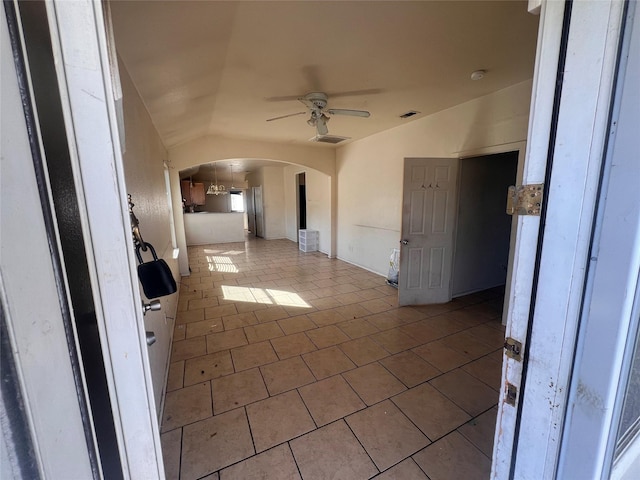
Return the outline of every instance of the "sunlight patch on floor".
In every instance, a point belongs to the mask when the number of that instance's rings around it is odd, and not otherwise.
[[[267,289],[237,286],[229,286],[223,285],[222,289],[225,300],[234,301],[256,303],[271,305],[288,306],[292,307],[311,308],[313,307],[304,301],[298,294],[282,290]]]
[[[226,273],[238,273],[239,271],[237,267],[229,257],[225,256],[215,256],[207,255],[206,258],[207,258],[208,266],[209,271],[214,271]]]

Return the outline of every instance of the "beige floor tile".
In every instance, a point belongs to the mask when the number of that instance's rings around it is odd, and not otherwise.
[[[438,340],[412,349],[412,351],[437,368],[442,372],[446,372],[454,369],[470,361],[469,358],[450,348],[443,344]]]
[[[263,341],[265,342],[251,344],[246,346],[236,348],[231,350],[231,354],[236,372],[260,366],[278,361],[278,358],[269,341]]]
[[[359,304],[373,314],[378,313],[389,310],[394,307],[387,302],[378,298],[375,298],[361,303]]]
[[[339,421],[314,431],[290,442],[293,453],[304,479],[333,479],[354,480],[371,478],[378,471],[356,438],[343,421]]]
[[[424,344],[444,337],[446,334],[442,332],[437,328],[431,325],[428,318],[427,320],[423,320],[409,324],[400,326],[399,329],[406,334],[415,339],[421,344]]]
[[[487,344],[495,349],[503,348],[505,340],[505,334],[499,321],[493,321],[472,328],[468,330],[468,333],[472,335],[479,340]]]
[[[166,390],[167,392],[179,389],[184,386],[184,371],[185,361],[180,361],[169,364],[169,370],[167,380]]]
[[[289,315],[283,307],[270,307],[264,310],[259,310],[254,312],[257,318],[260,323],[265,323],[275,321],[280,319],[287,318]]]
[[[206,336],[207,353],[211,353],[226,350],[245,345],[248,343],[243,330],[241,328],[212,334]]]
[[[256,450],[258,453],[299,436],[314,429],[315,425],[297,391],[293,390],[252,404],[246,407]]]
[[[335,324],[347,320],[335,307],[331,309],[318,311],[307,314],[308,318],[309,318],[319,327]]]
[[[335,299],[333,295],[327,296],[320,298],[313,299],[309,301],[311,305],[319,310],[325,310],[332,309],[343,306],[339,301]],[[314,289],[314,293],[318,294],[317,289]]]
[[[214,319],[206,320],[186,324],[186,339],[195,337],[223,331],[224,327],[222,320],[219,318]]]
[[[322,426],[362,409],[366,406],[347,383],[342,376],[337,375],[304,387],[300,388],[299,392],[303,399],[315,422],[318,426]]]
[[[434,379],[429,382],[436,388],[446,396],[472,416],[478,415],[494,405],[498,403],[498,392],[489,387],[484,383],[460,369],[456,369]]]
[[[345,305],[349,305],[361,302],[364,299],[355,292],[348,293],[337,294],[334,298],[342,304]]]
[[[272,338],[271,342],[278,356],[281,360],[316,350],[316,348],[306,335],[302,332],[299,333],[273,339]]]
[[[474,360],[489,353],[495,349],[495,348],[479,340],[467,331],[465,330],[439,340],[444,345],[467,357],[471,360]]]
[[[368,405],[372,405],[399,393],[407,389],[405,386],[377,362],[366,365],[354,370],[343,373],[343,376],[364,402]]]
[[[471,420],[467,423],[458,428],[458,432],[460,433],[468,440],[472,443],[490,459],[493,453],[494,435],[496,428],[497,406]]]
[[[290,480],[297,480],[301,479],[298,469],[288,444],[283,444],[241,462],[225,469],[220,472],[221,480],[250,480],[267,479]]]
[[[392,400],[408,418],[414,422],[429,439],[435,440],[451,432],[471,418],[467,413],[429,384],[422,384],[392,398]]]
[[[359,318],[355,319],[342,322],[338,323],[337,326],[352,339],[360,338],[378,332],[379,330],[365,319]]]
[[[355,363],[359,366],[361,366],[385,357],[389,355],[379,344],[375,342],[369,337],[364,337],[341,344],[339,348]]]
[[[406,459],[378,476],[374,477],[375,480],[429,480],[428,478],[416,463],[410,458]]]
[[[230,303],[213,307],[209,307],[205,308],[205,319],[209,319],[218,318],[226,316],[230,316],[235,314],[240,313],[236,308],[236,303]]]
[[[376,465],[382,472],[428,445],[429,441],[390,400],[388,400],[347,417],[346,421]]]
[[[205,320],[204,312],[206,311],[202,308],[199,309],[183,311],[179,311],[176,318],[176,324],[183,324]]]
[[[240,408],[231,411],[188,426],[183,429],[183,442],[181,480],[195,480],[253,455],[254,451],[246,415],[244,409]]]
[[[368,310],[359,304],[352,304],[339,307],[334,309],[344,317],[348,319],[356,319],[367,316],[372,314]],[[354,295],[353,293],[349,295]]]
[[[183,340],[186,338],[186,324],[176,324],[174,328],[173,339],[172,341],[174,342],[178,341]]]
[[[217,306],[219,304],[217,296],[212,296],[204,298],[197,299],[193,299],[189,301],[189,310],[202,309],[209,307]]]
[[[182,438],[182,429],[179,428],[160,435],[162,449],[166,480],[179,480],[180,476],[180,462]]]
[[[405,321],[389,312],[382,312],[366,317],[366,320],[375,326],[378,330],[383,331],[391,329],[400,327],[407,324]]]
[[[262,366],[260,369],[270,395],[275,395],[314,382],[315,378],[300,356],[292,357],[292,358]]]
[[[255,312],[245,312],[233,315],[227,316],[222,317],[223,322],[225,330],[230,330],[252,325],[256,325],[259,323],[254,313]]]
[[[490,477],[491,461],[456,431],[429,446],[412,457],[426,473],[431,480],[485,480]]]
[[[370,478],[378,472],[342,418],[357,419],[359,415],[384,405],[386,413],[374,410],[359,427],[369,434],[358,433],[368,450],[374,451],[377,444],[383,453],[374,460],[387,467],[378,479],[428,478],[410,457],[416,450],[410,448],[404,456],[394,453],[414,437],[398,433],[391,420],[400,418],[420,440],[417,450],[430,443],[427,437],[447,439],[456,431],[464,436],[461,445],[468,440],[488,456],[491,452],[496,408],[487,407],[475,419],[450,397],[464,396],[457,383],[481,387],[480,402],[470,404],[478,411],[490,387],[499,388],[504,329],[499,320],[504,292],[483,292],[458,298],[448,304],[398,308],[397,291],[386,285],[379,276],[316,252],[299,254],[296,244],[287,240],[253,241],[189,248],[192,273],[181,285],[172,349],[177,360],[170,365],[166,398],[168,411],[180,400],[185,410],[176,411],[183,425],[161,430],[167,456],[167,474],[176,478],[179,459],[181,430],[183,447],[199,452],[201,460],[183,450],[182,479],[214,480],[236,478],[297,478],[300,472],[304,478]],[[212,425],[201,431],[203,442],[185,438],[192,426],[230,415],[245,425],[249,441],[245,454],[213,445],[221,431]],[[201,400],[209,419],[194,420],[188,390],[204,383],[212,385]],[[218,255],[230,257],[239,273],[217,272],[207,257]],[[259,440],[255,445],[264,450],[255,455],[247,413],[251,409]],[[232,301],[227,287],[239,287],[234,295],[247,291],[251,301]],[[298,466],[293,461],[289,444],[312,445],[302,453],[294,451]],[[352,460],[364,458],[362,474]],[[352,445],[361,452],[353,455],[346,445]],[[497,390],[490,398],[493,406],[497,403]],[[458,368],[461,373],[441,374]],[[191,399],[198,412],[198,401]],[[394,434],[402,439],[394,443]]]
[[[307,331],[306,334],[319,350],[320,349],[339,344],[349,340],[349,337],[344,334],[339,328],[334,325],[327,326],[312,330]]]
[[[321,350],[305,354],[303,358],[305,362],[309,367],[313,373],[316,379],[320,380],[357,367],[338,347],[335,346]]]
[[[470,328],[487,322],[492,316],[492,314],[487,315],[487,311],[486,308],[478,308],[477,305],[460,309],[453,310],[447,314],[451,317],[462,322],[465,328]]]
[[[225,351],[193,358],[186,361],[185,364],[184,385],[187,386],[234,373],[233,365],[231,361],[231,357],[228,351]]]
[[[183,388],[166,394],[162,425],[162,432],[165,432],[203,419],[212,416],[210,386],[209,381],[199,384]]]
[[[226,411],[231,410],[268,397],[268,394],[261,375],[257,368],[212,380],[211,385],[213,404],[213,410],[216,415]]]
[[[502,364],[495,360],[493,356],[488,355],[463,366],[462,369],[476,378],[482,381],[497,391],[499,391],[501,387]]]
[[[205,337],[197,337],[189,339],[173,342],[172,346],[171,363],[206,354],[206,344]]]
[[[298,315],[279,320],[277,322],[280,327],[286,335],[297,333],[312,329],[317,328],[315,324],[305,315]]]
[[[239,302],[235,304],[236,306],[237,313],[244,313],[255,312],[260,310],[264,310],[268,308],[268,306],[264,304],[249,302]]]
[[[391,354],[395,354],[420,345],[419,341],[402,332],[398,327],[394,329],[388,330],[375,334],[370,337],[372,339],[380,345]]]
[[[284,336],[284,333],[275,321],[257,325],[244,327],[245,334],[249,343],[256,343],[275,338]]]
[[[408,387],[413,387],[430,379],[440,374],[440,371],[417,355],[410,351],[406,351],[393,356],[382,359],[380,363],[395,376]]]

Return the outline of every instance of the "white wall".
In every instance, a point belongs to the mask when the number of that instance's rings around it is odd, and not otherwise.
[[[132,197],[136,214],[143,239],[153,245],[159,257],[163,257],[171,267],[176,281],[179,281],[177,262],[173,257],[173,247],[171,238],[170,215],[168,204],[171,196],[167,195],[163,162],[167,159],[167,153],[135,88],[124,65],[119,64],[123,95],[124,119],[126,138],[126,149],[123,158],[127,191]],[[169,359],[170,347],[177,304],[177,293],[173,295],[161,298],[162,310],[157,312],[148,311],[144,319],[146,331],[154,331],[157,342],[148,348],[155,399],[158,415],[160,411]],[[147,261],[151,259],[149,253],[143,253],[143,259]]]
[[[319,251],[329,255],[331,244],[331,178],[327,175],[313,169],[292,165],[284,169],[285,214],[286,238],[297,243],[297,184],[296,175],[305,172],[306,192],[307,229],[319,231]]]
[[[337,253],[339,258],[383,275],[387,274],[390,251],[398,247],[401,229],[402,187],[403,166],[405,157],[459,157],[472,150],[526,140],[530,99],[532,83],[527,81],[492,94],[412,122],[404,126],[380,133],[338,148],[336,158],[337,192]]]

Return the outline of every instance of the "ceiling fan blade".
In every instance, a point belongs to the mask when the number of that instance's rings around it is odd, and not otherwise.
[[[344,115],[362,117],[366,118],[370,117],[370,112],[366,111],[357,110],[343,109],[328,109],[327,112],[332,115]]]
[[[365,89],[352,91],[334,92],[328,92],[327,95],[330,98],[347,97],[351,96],[374,95],[379,94],[383,92],[383,90],[378,88],[374,88],[370,89]]]
[[[276,117],[272,118],[266,120],[267,122],[277,120],[300,115],[308,113],[306,112],[298,112],[290,114],[289,114]]]

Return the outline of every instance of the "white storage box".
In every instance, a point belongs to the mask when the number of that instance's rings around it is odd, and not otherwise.
[[[318,231],[313,230],[301,229],[299,232],[299,247],[300,251],[307,252],[318,251]]]

